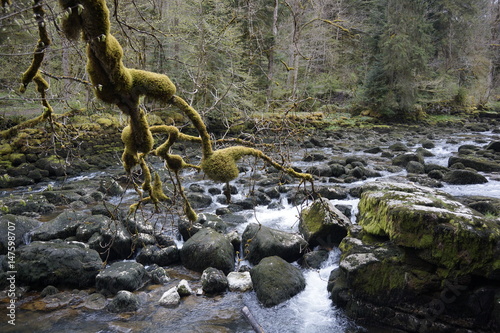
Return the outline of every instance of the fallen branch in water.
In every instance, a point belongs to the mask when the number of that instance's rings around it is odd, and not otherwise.
[[[252,327],[256,333],[265,333],[265,331],[264,330],[256,320],[253,315],[250,311],[247,306],[244,306],[241,311]]]

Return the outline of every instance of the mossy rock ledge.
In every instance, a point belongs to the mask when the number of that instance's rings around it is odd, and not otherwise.
[[[351,227],[348,236],[343,239],[339,246],[342,252],[339,268],[331,272],[328,287],[334,303],[345,309],[347,314],[361,323],[394,328],[406,332],[450,332],[454,331],[473,332],[497,332],[500,326],[500,220],[484,216],[460,203],[447,194],[430,188],[409,184],[376,182],[366,184],[363,188],[359,206],[358,225]]]

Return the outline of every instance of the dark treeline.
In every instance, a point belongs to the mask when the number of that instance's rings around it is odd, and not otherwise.
[[[346,110],[390,117],[414,119],[420,117],[431,104],[450,103],[461,106],[494,106],[498,99],[500,59],[500,3],[496,0],[207,0],[141,0],[123,1],[108,1],[112,17],[112,30],[124,48],[126,65],[169,75],[177,86],[178,90],[204,117],[208,124],[218,122],[227,127],[237,119],[293,109],[303,111],[327,111]],[[80,81],[86,81],[84,42],[70,43],[62,37],[58,23],[63,13],[55,0],[47,0],[52,44],[47,51],[42,70],[50,78],[52,98],[63,100],[72,107],[81,106],[92,107],[97,104],[89,86]],[[20,74],[29,66],[37,39],[37,31],[29,0],[18,0],[5,7],[0,16],[0,103],[19,98],[17,92]],[[145,101],[149,109],[154,110],[163,106]]]

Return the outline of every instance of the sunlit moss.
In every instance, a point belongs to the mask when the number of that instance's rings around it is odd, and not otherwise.
[[[170,100],[176,92],[176,88],[168,76],[161,74],[140,70],[134,69],[129,69],[129,72],[132,78],[131,94],[138,96],[142,96],[144,95],[154,99],[166,101]]]
[[[164,201],[169,200],[169,197],[164,193],[161,180],[159,174],[155,172],[154,179],[152,193],[152,199],[153,197],[155,201]]]

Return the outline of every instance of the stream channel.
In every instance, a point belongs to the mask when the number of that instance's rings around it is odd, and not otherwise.
[[[92,310],[85,307],[80,300],[94,291],[66,291],[73,294],[68,303],[50,310],[37,310],[36,300],[40,298],[39,292],[27,292],[16,315],[16,326],[7,325],[5,305],[0,310],[0,332],[6,332],[179,332],[253,332],[252,328],[240,312],[245,305],[249,308],[256,320],[267,333],[278,332],[314,333],[318,332],[383,332],[374,328],[359,327],[343,315],[343,311],[332,304],[327,291],[328,274],[339,264],[340,251],[336,247],[330,251],[328,259],[320,269],[302,269],[307,282],[305,290],[285,303],[267,309],[260,305],[254,292],[227,292],[222,295],[210,297],[193,295],[183,299],[177,308],[166,308],[159,305],[158,301],[162,293],[182,279],[188,280],[193,290],[199,287],[200,274],[188,270],[180,266],[165,268],[171,280],[165,286],[151,285],[137,292],[141,300],[141,308],[135,313],[114,314],[103,310]],[[280,209],[270,209],[265,206],[258,206],[253,210],[238,212],[247,221],[236,226],[236,230],[241,234],[248,223],[257,222],[266,226],[290,232],[298,232],[298,210],[282,198]],[[483,146],[487,143],[500,140],[500,135],[490,132],[454,134],[452,140],[438,138],[434,139],[435,147],[430,150],[435,156],[425,158],[425,162],[447,166],[448,158],[457,152],[459,146],[466,144]],[[445,185],[440,189],[456,196],[469,195],[483,195],[500,198],[500,183],[496,174],[484,174],[489,178],[489,182],[481,185]],[[345,187],[356,187],[367,181],[375,181],[391,177],[406,177],[406,171],[390,172],[380,169],[381,177],[341,185]],[[351,220],[355,222],[358,199],[349,197],[343,200],[332,200],[333,204],[347,205],[353,207]],[[304,152],[297,152],[297,161],[293,164],[303,170],[317,162],[304,162],[300,160]],[[372,167],[374,155],[364,153],[360,150],[349,153],[363,156]],[[3,196],[26,191],[25,187],[1,192]],[[203,212],[212,213],[221,206],[215,199],[213,204]],[[86,177],[101,177],[106,173],[101,172],[76,178],[71,181],[79,181]],[[413,151],[420,146],[417,142],[402,141]],[[197,183],[207,188],[214,185],[211,181],[204,180]],[[46,183],[37,185],[31,191],[39,191],[50,185]],[[328,157],[332,156],[331,148],[322,148],[324,154]],[[390,142],[380,144],[385,150]],[[244,190],[234,197],[244,196]],[[123,197],[114,199],[123,202]],[[134,193],[130,192],[130,198],[134,198]],[[332,185],[330,182],[318,185]],[[190,184],[186,183],[184,187],[188,188]],[[182,241],[177,245],[182,246]]]

